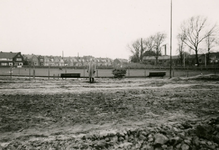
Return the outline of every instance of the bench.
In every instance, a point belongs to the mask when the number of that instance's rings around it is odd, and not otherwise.
[[[164,77],[166,74],[166,72],[149,72],[149,76],[147,77]]]
[[[61,78],[80,78],[80,73],[61,73]]]

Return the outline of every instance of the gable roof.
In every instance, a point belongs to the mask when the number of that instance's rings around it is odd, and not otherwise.
[[[0,58],[7,58],[12,59],[20,52],[15,53],[11,52],[2,52],[1,50],[0,54]]]

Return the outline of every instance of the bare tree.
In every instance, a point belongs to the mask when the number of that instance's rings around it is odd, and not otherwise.
[[[213,48],[214,47],[218,44],[219,44],[219,41],[217,35],[218,31],[215,27],[215,31],[217,32],[213,32],[210,34],[208,34],[205,40],[207,48],[207,61],[206,62],[208,66],[210,59],[210,52]]]
[[[155,45],[154,40],[154,36],[151,36],[149,37],[143,41],[143,42],[145,46],[145,53],[144,56],[147,52],[149,54],[153,54],[154,52],[154,47]],[[155,56],[154,54],[153,56]]]
[[[131,57],[131,61],[136,62],[141,62],[143,61],[143,57],[148,55],[153,56],[155,56],[156,60],[156,64],[157,64],[158,58],[161,54],[161,48],[162,44],[166,37],[167,36],[163,33],[158,32],[158,33],[143,40],[142,38],[137,40],[130,46],[128,46],[130,50],[133,55]]]
[[[185,59],[184,56],[185,52],[184,54],[184,44],[185,38],[184,34],[179,34],[177,35],[178,45],[178,49],[177,49],[179,53],[179,57],[181,66],[183,66],[183,60]]]
[[[131,56],[131,60],[135,62],[142,62],[143,56],[145,49],[143,45],[143,43],[142,38],[137,40],[130,46],[129,47],[129,48],[131,52],[133,55]]]
[[[155,54],[156,62],[156,66],[158,62],[158,58],[161,54],[161,47],[166,37],[166,34],[158,32],[159,33],[157,33],[153,36],[154,42],[154,47],[156,55]]]
[[[181,26],[182,35],[185,37],[184,43],[191,49],[195,51],[196,64],[199,65],[198,56],[199,46],[201,42],[214,32],[215,26],[208,28],[210,26],[207,26],[207,18],[206,18],[199,16],[195,16],[197,17],[192,17],[187,21],[183,22],[183,24]]]

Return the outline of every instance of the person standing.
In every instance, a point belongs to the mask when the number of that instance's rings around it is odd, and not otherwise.
[[[90,62],[89,62],[87,71],[88,73],[90,83],[93,83],[94,81],[96,70],[96,65],[93,59],[91,58]]]

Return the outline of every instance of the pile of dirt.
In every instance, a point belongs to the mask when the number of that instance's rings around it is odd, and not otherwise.
[[[56,139],[48,141],[37,140],[25,142],[18,141],[14,141],[4,147],[1,147],[0,149],[5,150],[15,150],[13,149],[22,150],[34,149],[43,150],[49,150],[58,149],[62,150],[79,149],[95,149],[99,150],[106,149],[132,149],[161,150],[198,150],[202,149],[211,150],[219,150],[219,117],[217,118],[212,118],[207,121],[203,122],[196,123],[187,121],[181,124],[169,125],[164,125],[158,126],[148,127],[132,130],[127,130],[122,132],[102,134],[97,134],[85,135],[79,138],[71,137],[73,138],[63,139],[61,136],[57,135]]]
[[[200,75],[192,77],[187,78],[190,80],[200,80],[213,81],[219,81],[219,75],[215,74],[209,74],[207,75]]]

